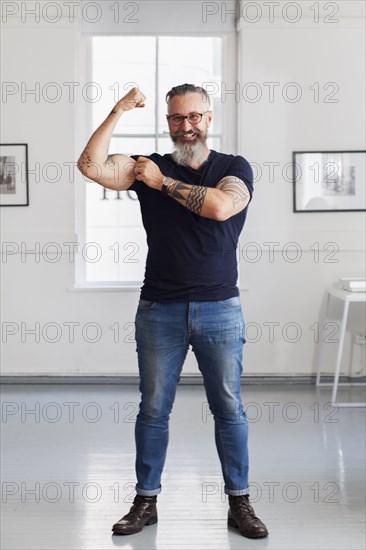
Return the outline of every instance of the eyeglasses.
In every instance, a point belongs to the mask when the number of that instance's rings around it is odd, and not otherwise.
[[[195,112],[188,114],[190,115],[185,116],[177,114],[171,115],[167,115],[167,120],[174,126],[180,126],[186,118],[191,125],[195,125],[201,122],[203,115],[211,111],[207,111],[204,113],[199,113]]]

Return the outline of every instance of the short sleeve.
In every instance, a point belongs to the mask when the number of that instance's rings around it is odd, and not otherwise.
[[[143,183],[141,181],[135,180],[131,186],[127,189],[130,190],[135,191],[138,195],[138,193],[140,190]],[[130,155],[130,159],[131,158],[136,161],[140,155]]]
[[[253,191],[254,191],[253,184],[253,171],[248,161],[242,156],[238,155],[239,156],[235,156],[233,160],[228,167],[227,172],[227,176],[233,176],[237,177],[243,181],[246,185],[250,194],[250,200],[252,199]]]
[[[138,194],[142,189],[146,189],[146,188],[145,184],[141,181],[135,180],[132,185],[128,188],[128,190],[132,190],[136,192]],[[159,155],[155,153],[148,155],[129,155],[132,159],[136,161],[140,156],[144,156],[149,159],[153,160],[155,163],[159,165],[156,159],[160,156]]]

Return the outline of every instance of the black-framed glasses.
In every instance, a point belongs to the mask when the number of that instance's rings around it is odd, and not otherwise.
[[[181,115],[177,114],[171,115],[167,115],[167,120],[174,126],[180,126],[186,118],[191,125],[195,125],[201,122],[203,115],[204,115],[211,111],[207,111],[203,113],[201,113],[193,112],[186,116]]]

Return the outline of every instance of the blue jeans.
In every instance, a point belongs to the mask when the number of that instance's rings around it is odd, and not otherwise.
[[[202,374],[209,406],[215,425],[215,441],[222,469],[226,494],[237,495],[249,494],[248,481],[248,425],[240,394],[240,376],[242,372],[242,355],[244,339],[244,321],[239,296],[220,301],[173,303],[152,302],[140,299],[136,316],[136,338],[140,379],[141,400],[135,426],[137,493],[146,496],[158,495],[161,491],[161,477],[166,457],[169,432],[169,417],[173,404],[182,368],[190,343]]]

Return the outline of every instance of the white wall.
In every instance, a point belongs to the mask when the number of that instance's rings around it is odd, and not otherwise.
[[[261,325],[263,336],[259,342],[247,347],[247,364],[254,372],[299,373],[311,374],[314,351],[314,323],[318,323],[324,289],[342,276],[363,276],[365,268],[364,243],[364,212],[293,213],[291,171],[285,172],[292,160],[292,151],[364,149],[365,125],[365,66],[363,2],[320,3],[319,22],[315,20],[314,12],[309,9],[311,2],[294,3],[302,9],[282,11],[292,3],[283,2],[276,8],[271,21],[268,6],[257,12],[242,10],[240,19],[241,39],[241,76],[240,80],[241,142],[240,151],[260,168],[255,194],[242,243],[255,242],[263,249],[262,259],[255,264],[242,260],[242,284],[250,289],[243,296],[247,319]],[[290,241],[302,248],[300,261],[293,263],[281,251]],[[361,306],[352,306],[355,321],[352,330],[364,332]],[[358,345],[354,350],[353,375],[360,369],[361,349]],[[348,372],[351,339],[349,332],[343,371]],[[265,242],[278,242],[272,263]],[[275,341],[270,343],[268,322],[278,322],[274,329]],[[257,102],[250,102],[256,90],[263,95]],[[329,360],[334,356],[334,345],[329,344]],[[319,84],[319,98],[315,97],[314,82]],[[317,259],[314,243],[323,251]],[[297,343],[286,342],[298,335],[301,339]],[[253,81],[258,87],[244,87]],[[336,254],[330,254],[333,248],[340,248]],[[272,82],[273,98],[268,94]],[[298,96],[298,102],[288,101]],[[261,16],[256,23],[250,22]]]
[[[240,97],[240,153],[262,169],[240,246],[240,284],[249,340],[256,340],[258,327],[262,334],[258,341],[246,345],[245,370],[246,374],[307,375],[313,374],[314,329],[308,328],[318,322],[324,289],[340,276],[364,275],[363,213],[292,214],[292,184],[281,176],[282,167],[291,161],[292,150],[364,149],[364,66],[362,2],[337,2],[353,10],[336,25],[314,24],[308,16],[297,24],[289,24],[279,17],[273,25],[264,19],[254,24],[241,19],[240,70],[239,87],[255,81],[263,88],[263,99],[253,104]],[[77,172],[74,182],[65,163],[76,161],[84,144],[81,139],[87,123],[69,97],[66,82],[83,82],[84,72],[79,21],[71,22],[67,16],[53,24],[41,17],[38,23],[29,15],[23,23],[20,12],[2,22],[2,80],[30,89],[39,81],[41,91],[49,81],[58,83],[64,93],[59,101],[51,104],[41,94],[37,103],[31,95],[22,100],[20,92],[3,99],[1,143],[28,143],[30,170],[38,163],[42,172],[51,162],[63,168],[59,181],[50,184],[51,170],[47,178],[30,175],[30,207],[1,208],[2,240],[21,249],[21,243],[32,249],[38,241],[41,250],[46,243],[57,242],[65,253],[54,264],[42,256],[16,254],[2,258],[1,316],[4,341],[8,330],[7,342],[2,344],[2,373],[15,375],[54,374],[137,374],[133,326],[138,291],[72,292],[75,266],[62,243],[78,241],[77,216],[81,206],[76,200],[76,188],[86,184]],[[315,103],[309,87],[315,82],[339,84],[338,103]],[[278,92],[284,84],[296,81],[303,88],[303,98],[297,103],[286,102]],[[281,248],[289,242],[297,242],[302,249],[302,259],[295,263],[283,260]],[[318,241],[321,251],[327,243],[334,242],[340,248],[333,257],[321,252],[318,263],[310,247]],[[351,332],[363,332],[361,312],[356,308],[346,351],[350,352]],[[263,249],[259,262],[251,262],[244,245],[251,242]],[[279,82],[273,104],[266,99],[264,82]],[[279,162],[272,183],[264,163]],[[190,351],[184,373],[198,372]],[[280,242],[272,262],[265,242]],[[355,349],[353,359],[353,371],[359,370],[361,350]],[[295,327],[300,327],[301,335],[297,343],[287,341],[296,338]],[[25,330],[39,328],[39,339]],[[271,323],[275,323],[273,342],[269,333]],[[91,342],[96,336],[95,325],[100,332],[98,342]],[[345,360],[343,372],[348,372],[348,364]],[[236,84],[227,82],[227,90]],[[74,325],[74,339],[69,336]]]

